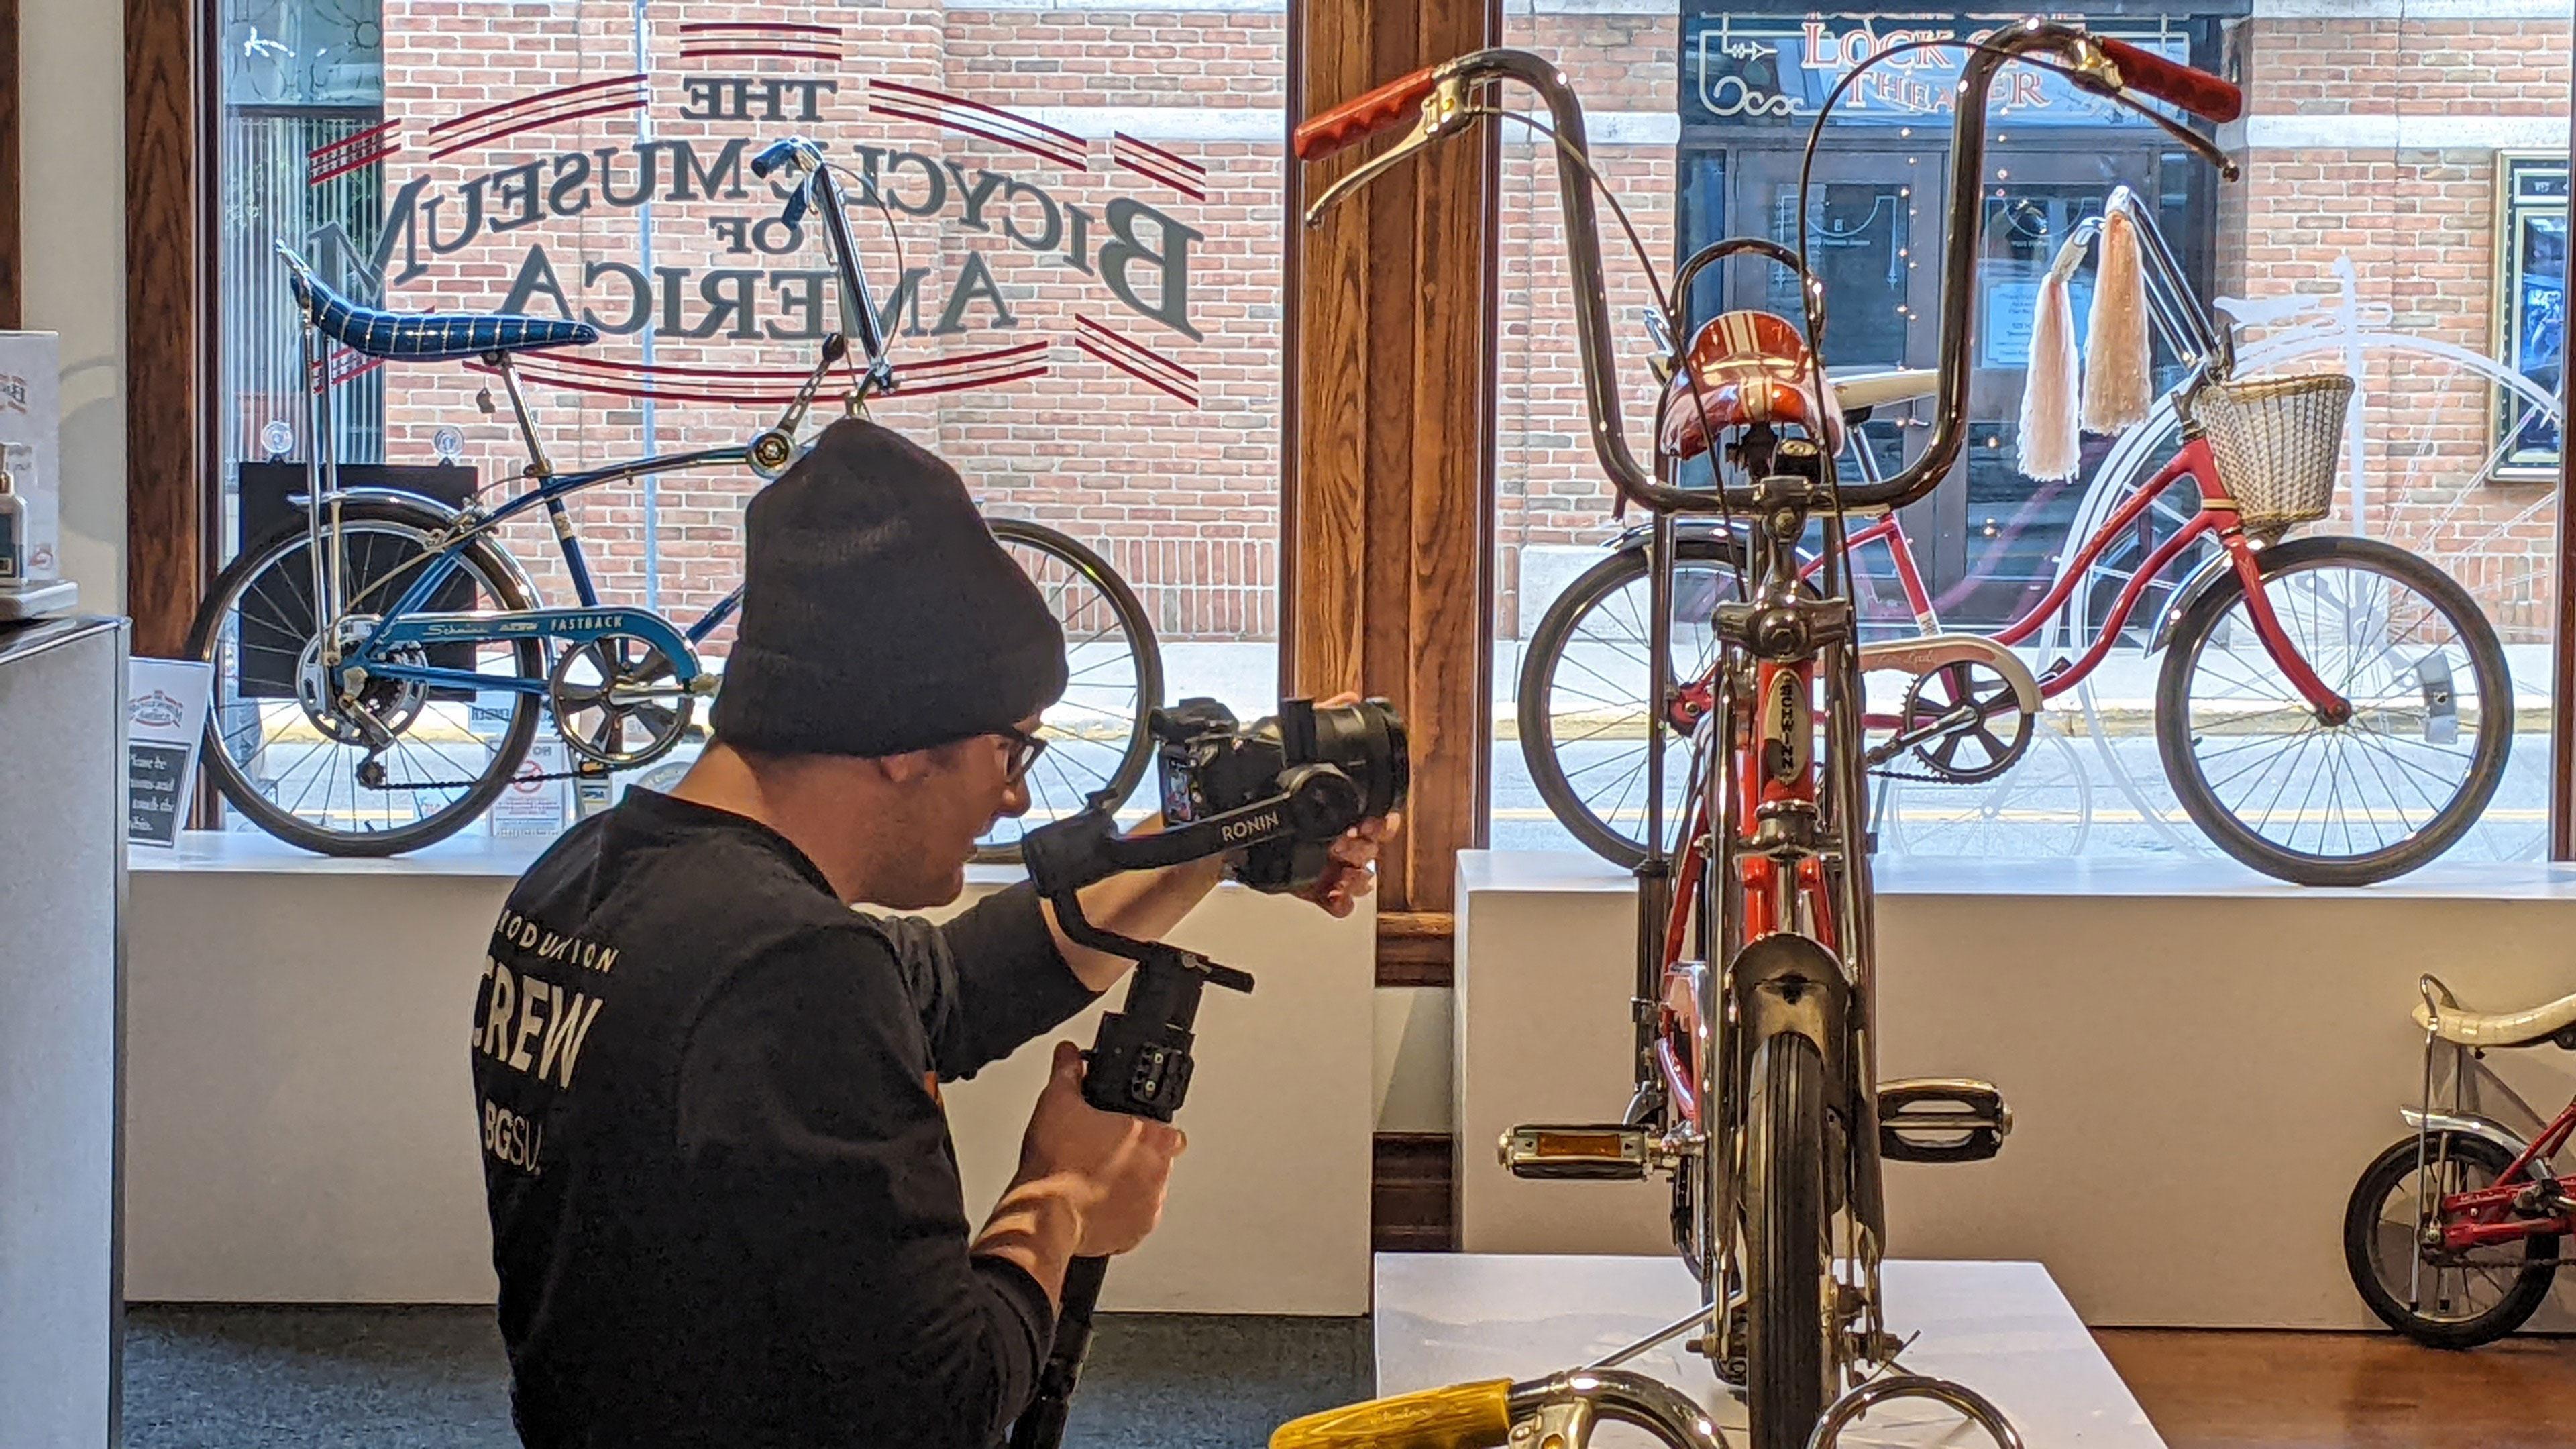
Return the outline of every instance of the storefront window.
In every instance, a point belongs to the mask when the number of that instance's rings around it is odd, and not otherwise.
[[[2171,399],[2196,371],[2192,348],[2158,336],[2149,421],[2114,436],[2085,435],[2075,476],[2042,483],[2025,474],[2019,420],[2042,282],[2072,236],[2095,233],[2114,197],[2168,248],[2177,307],[2231,330],[2239,380],[2336,370],[2353,376],[2330,512],[2290,538],[2356,535],[2405,549],[2459,583],[2498,638],[2512,682],[2490,700],[2418,660],[2396,754],[2277,767],[2280,798],[2251,804],[2321,833],[2374,828],[2299,772],[2384,771],[2383,821],[2423,808],[2413,768],[2458,753],[2491,711],[2511,717],[2511,744],[2491,801],[2452,859],[2537,858],[2546,839],[2551,586],[2566,219],[2566,27],[2503,7],[2278,6],[2256,3],[2122,6],[2084,24],[2245,84],[2246,118],[2216,135],[2245,173],[2228,185],[2154,124],[2034,69],[2007,69],[1990,104],[1967,457],[1937,493],[1902,516],[1903,541],[1874,539],[1857,558],[1865,632],[1877,640],[1937,629],[2007,636],[2051,695],[2010,770],[1963,781],[1918,752],[1892,759],[1878,787],[1880,848],[1891,856],[2188,859],[2213,853],[2170,781],[2157,723],[2172,607],[2220,550],[2207,538],[2184,545],[2117,610],[2149,558],[2198,511],[2189,486],[2110,526],[2180,443]],[[1802,150],[1824,95],[1863,61],[1917,40],[1965,36],[2013,17],[1798,9],[1724,0],[1620,8],[1543,0],[1507,14],[1506,39],[1556,56],[1583,90],[1605,172],[1642,223],[1659,268],[1731,234],[1806,239],[1829,300],[1824,359],[1838,376],[1935,367],[1956,50],[1902,52],[1863,76],[1824,133],[1803,218],[1796,201]],[[1535,700],[1513,667],[1496,744],[1494,841],[1501,846],[1597,843],[1603,825],[1641,828],[1644,586],[1603,599],[1569,647],[1542,638],[1549,609],[1612,555],[1607,489],[1585,446],[1553,236],[1553,164],[1538,147],[1506,141],[1502,662],[1556,646],[1564,682]],[[1693,288],[1690,321],[1739,307],[1795,312],[1787,275],[1749,259]],[[1901,468],[1929,436],[1927,407],[1882,405],[1857,430],[1843,467]],[[2097,247],[2071,275],[2069,306],[2080,351],[2100,266]],[[1632,432],[1642,436],[1653,383],[1640,362],[1630,383]],[[1876,675],[1872,703],[1898,707],[1908,680]],[[2240,664],[2249,639],[2201,644],[2206,658]],[[1683,619],[1677,650],[1706,648],[1704,620]],[[2186,731],[2205,760],[2216,752],[2204,722]],[[1529,757],[1534,726],[1557,764]],[[1625,321],[1644,296],[1616,297]]]
[[[222,18],[222,408],[227,556],[291,516],[312,446],[299,333],[281,243],[357,302],[409,312],[516,312],[592,323],[598,344],[519,360],[543,450],[559,470],[740,444],[775,422],[837,318],[817,229],[781,220],[779,193],[747,170],[763,143],[793,133],[821,140],[853,194],[851,225],[904,386],[871,412],[952,460],[993,517],[1038,520],[1092,550],[1135,591],[1161,649],[1164,699],[1210,693],[1251,714],[1276,696],[1282,13],[1224,3],[1126,7],[959,0],[905,7],[649,5],[630,0],[227,0]],[[525,450],[498,381],[465,364],[380,364],[336,354],[332,433],[348,478],[495,504],[524,489]],[[761,480],[737,466],[667,471],[587,489],[569,502],[598,593],[687,623],[723,599],[739,580],[742,506]],[[574,603],[574,583],[542,509],[504,525],[498,536],[547,604]],[[733,633],[728,623],[697,644],[719,668]],[[1081,804],[1065,791],[1033,819]]]

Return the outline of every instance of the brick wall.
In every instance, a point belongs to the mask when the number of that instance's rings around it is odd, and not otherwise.
[[[2293,20],[2257,18],[2236,36],[2252,115],[2326,119],[2311,128],[2332,137],[2331,117],[2395,117],[2395,134],[2374,134],[2371,147],[2313,145],[2255,151],[2245,158],[2245,181],[2228,196],[2224,284],[2238,295],[2352,297],[2373,327],[2490,357],[2501,351],[2495,289],[2499,171],[2494,147],[2444,149],[2419,143],[2454,118],[2567,117],[2569,36],[2563,23],[2498,20]],[[2424,349],[2375,355],[2362,371],[2370,532],[2428,554],[2472,589],[2509,643],[2547,642],[2556,511],[2546,479],[2476,481],[2495,438],[2495,396],[2486,381],[2453,358]],[[2349,284],[2337,275],[2339,256],[2353,264]]]
[[[508,297],[540,244],[572,309],[622,320],[630,298],[612,263],[636,263],[641,213],[605,203],[514,227],[494,173],[587,151],[599,185],[635,186],[638,112],[609,111],[434,157],[473,127],[428,134],[433,124],[566,85],[649,72],[650,123],[662,166],[652,210],[654,265],[677,270],[679,321],[696,328],[729,296],[753,303],[714,336],[657,338],[652,363],[726,373],[803,366],[814,343],[762,334],[811,330],[780,276],[821,266],[812,245],[773,257],[716,229],[775,209],[757,182],[710,198],[667,170],[679,144],[705,166],[728,140],[792,129],[879,151],[890,202],[929,209],[924,156],[950,167],[938,216],[899,217],[902,259],[871,216],[857,226],[873,277],[921,276],[902,355],[913,362],[1044,341],[1046,375],[987,390],[891,400],[879,415],[938,444],[995,512],[1041,518],[1077,535],[1137,584],[1166,638],[1268,638],[1276,634],[1281,123],[1153,142],[1198,169],[1199,199],[1117,167],[1106,136],[1084,142],[1085,170],[868,108],[867,79],[893,80],[1014,108],[1187,107],[1236,122],[1283,106],[1284,22],[1278,13],[869,8],[692,4],[686,21],[840,24],[839,59],[694,57],[677,21],[657,21],[639,68],[627,0],[387,0],[387,113],[405,120],[404,149],[386,165],[387,194],[417,179],[438,202],[396,305],[489,309]],[[2407,143],[2406,117],[2565,115],[2568,37],[2557,22],[2261,20],[2233,33],[2258,118],[2401,117],[2395,145],[2258,144],[2241,186],[2221,190],[2220,287],[2231,295],[2336,294],[2335,257],[2352,259],[2361,305],[2386,313],[2386,327],[2482,354],[2493,350],[2494,150]],[[1516,125],[1506,131],[1500,204],[1499,622],[1517,629],[1520,549],[1600,538],[1609,498],[1585,435],[1549,148]],[[2550,516],[2532,512],[2540,485],[2445,486],[2484,457],[2490,400],[2474,376],[2417,359],[2370,373],[2374,529],[2428,548],[2473,580],[2513,631],[2541,629]],[[1512,14],[1506,38],[1557,57],[1597,115],[1671,113],[1676,83],[1672,16]],[[684,615],[720,597],[738,570],[740,507],[757,480],[734,470],[667,475],[658,482],[661,604]],[[1203,234],[1190,248],[1189,336],[1112,296],[1097,265],[1108,207],[1124,197]],[[475,412],[479,379],[440,367],[402,369],[388,388],[392,456],[424,459],[436,427],[461,427],[469,460],[490,470],[515,455],[508,419]],[[566,467],[622,457],[645,445],[645,410],[632,399],[534,389],[548,453]],[[1597,157],[1659,268],[1674,263],[1675,148],[1661,139],[1602,142]],[[735,75],[838,82],[811,120],[687,120],[690,80]],[[641,594],[645,546],[641,484],[585,493],[574,509],[610,596]],[[664,451],[740,442],[771,411],[667,400],[653,408],[652,442]],[[1078,313],[1194,373],[1158,373],[1196,400],[1177,399],[1076,348]],[[1643,356],[1635,315],[1650,293],[1606,209],[1614,333],[1626,358]],[[1044,221],[1026,186],[1089,218],[1083,265],[1002,235]],[[567,592],[542,520],[507,535],[551,594]],[[1631,438],[1643,442],[1652,396],[1642,366],[1630,368]],[[482,186],[483,231],[459,246],[467,188]],[[640,364],[641,338],[619,334],[594,355]],[[965,194],[991,174],[990,214],[970,226]],[[991,290],[951,308],[976,266]]]
[[[652,366],[726,371],[805,367],[816,354],[807,283],[775,276],[824,266],[818,244],[749,246],[739,229],[778,210],[761,182],[706,186],[726,143],[794,131],[815,135],[864,172],[872,146],[889,204],[934,215],[899,215],[895,236],[864,206],[853,224],[882,305],[899,276],[917,276],[917,301],[895,328],[908,364],[1043,342],[1045,375],[991,388],[885,401],[875,415],[934,444],[995,513],[1048,521],[1100,552],[1137,588],[1166,639],[1275,637],[1278,460],[1280,146],[1264,140],[1155,140],[1185,166],[1154,180],[1121,167],[1106,135],[1080,143],[1085,169],[872,108],[862,80],[888,80],[1011,107],[1220,105],[1235,110],[1278,108],[1279,16],[946,11],[931,5],[871,10],[835,42],[845,59],[698,56],[676,21],[655,25],[645,65],[658,172],[651,216],[653,267],[682,273],[647,299],[657,319],[715,335],[654,338]],[[407,119],[405,150],[386,165],[389,194],[418,178],[441,203],[430,236],[456,241],[462,194],[504,168],[586,151],[628,196],[638,187],[638,112],[571,119],[440,159],[414,137],[479,107],[637,71],[628,4],[388,0],[387,114]],[[613,268],[640,264],[642,211],[600,205],[434,251],[392,294],[402,308],[497,308],[542,245],[571,310],[622,322],[633,304],[631,280]],[[663,475],[657,493],[660,604],[684,617],[718,600],[738,576],[740,508],[759,480],[735,468]],[[388,455],[424,458],[440,425],[461,427],[469,460],[495,473],[519,457],[509,417],[475,412],[481,380],[452,367],[404,369],[389,390]],[[1112,207],[1141,202],[1189,230],[1187,305],[1175,325],[1123,304],[1104,279]],[[565,469],[632,456],[646,447],[645,410],[633,400],[532,387],[548,456]],[[637,482],[587,490],[572,504],[595,576],[608,597],[639,598],[644,586],[644,488]],[[782,119],[688,119],[690,80],[737,76],[839,82],[805,114],[793,91]],[[777,410],[666,398],[653,406],[651,444],[660,453],[740,443]],[[547,524],[535,515],[504,530],[551,596],[570,593]],[[834,20],[847,12],[695,4],[687,23]],[[1183,395],[1152,386],[1075,347],[1082,317],[1172,365],[1108,341],[1103,346]],[[1160,269],[1141,261],[1126,272],[1149,312],[1160,308]],[[642,338],[612,335],[587,355],[642,365]],[[1168,254],[1168,235],[1147,219],[1130,229]],[[556,309],[542,288],[521,302],[543,315]],[[696,166],[685,179],[671,169],[683,145]]]

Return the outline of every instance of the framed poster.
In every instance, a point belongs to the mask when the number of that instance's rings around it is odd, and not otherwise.
[[[2498,360],[2555,397],[2562,394],[2569,211],[2569,160],[2565,153],[2499,152],[2494,294],[2498,302],[2495,335]],[[2490,438],[2499,451],[2497,477],[2527,479],[2555,476],[2562,446],[2557,425],[2528,401],[2500,388],[2492,405]]]

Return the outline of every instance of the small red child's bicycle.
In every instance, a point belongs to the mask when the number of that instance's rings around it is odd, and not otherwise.
[[[2576,1101],[2571,1101],[2529,1141],[2481,1107],[2485,1090],[2499,1092],[2532,1121],[2539,1115],[2480,1064],[2487,1049],[2552,1045],[2576,1051],[2576,994],[2519,1013],[2469,1013],[2439,979],[2425,975],[2415,1020],[2426,1029],[2423,1096],[2420,1108],[2401,1111],[2415,1133],[2386,1149],[2363,1173],[2348,1204],[2343,1231],[2346,1263],[2363,1300],[2382,1321],[2421,1344],[2450,1350],[2475,1347],[2512,1333],[2547,1299],[2560,1258],[2559,1239],[2576,1231],[2576,1178],[2560,1177],[2554,1158],[2576,1132]],[[2451,1077],[2447,1108],[2434,1107],[2438,1069],[2447,1053]]]

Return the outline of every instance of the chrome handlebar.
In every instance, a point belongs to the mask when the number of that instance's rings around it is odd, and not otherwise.
[[[1554,1441],[1567,1446],[1586,1445],[1594,1419],[1625,1423],[1646,1431],[1669,1449],[1729,1449],[1715,1422],[1688,1396],[1652,1377],[1624,1370],[1580,1369],[1512,1385],[1509,1412],[1513,1424],[1534,1421],[1533,1443]]]
[[[1980,219],[1989,86],[2001,66],[2028,55],[2049,54],[2083,89],[2118,98],[2129,85],[2172,99],[2177,76],[2233,94],[2227,84],[2073,27],[2032,19],[1990,33],[1976,40],[1961,74],[1955,111],[1938,350],[1940,379],[1933,436],[1914,462],[1892,478],[1842,484],[1844,506],[1872,510],[1901,507],[1927,497],[1949,473],[1967,442],[1972,291],[1982,231]],[[1349,144],[1419,102],[1420,120],[1408,137],[1331,185],[1306,213],[1310,227],[1332,203],[1417,149],[1464,130],[1492,109],[1472,103],[1471,90],[1488,81],[1517,81],[1543,97],[1559,145],[1589,160],[1581,103],[1555,65],[1527,51],[1497,48],[1474,52],[1394,82],[1297,127],[1295,154],[1311,161]],[[1670,513],[1730,513],[1755,507],[1751,481],[1693,491],[1667,486],[1641,466],[1627,439],[1610,336],[1607,297],[1588,165],[1558,165],[1559,203],[1574,282],[1577,335],[1593,449],[1620,494],[1643,508]],[[2206,139],[2168,121],[2165,127],[2198,153],[2233,172],[2225,157]],[[2204,93],[2180,102],[2207,113],[2213,109]]]
[[[2169,346],[2186,360],[2200,366],[2206,375],[2224,378],[2234,373],[2235,357],[2233,330],[2200,300],[2151,211],[2127,186],[2111,191],[2101,216],[2086,218],[2071,230],[2050,267],[2053,273],[2071,273],[2098,238],[2109,216],[2128,217],[2141,240],[2150,309]]]
[[[1712,1418],[1685,1394],[1649,1376],[1620,1370],[1577,1369],[1510,1386],[1509,1415],[1512,1424],[1530,1423],[1533,1442],[1585,1446],[1595,1419],[1626,1423],[1646,1431],[1669,1449],[1728,1449],[1727,1441]],[[2021,1435],[1991,1400],[1955,1381],[1917,1374],[1897,1373],[1871,1379],[1840,1395],[1820,1417],[1807,1440],[1807,1449],[1835,1449],[1845,1431],[1874,1407],[1899,1399],[1929,1399],[1951,1408],[1986,1435],[1998,1449],[2025,1449]]]
[[[872,393],[890,391],[894,381],[879,316],[847,226],[846,200],[818,142],[792,135],[766,146],[750,164],[754,176],[765,180],[782,171],[789,188],[781,218],[792,226],[800,224],[809,206],[819,219],[825,245],[838,280],[842,338],[866,359]]]

